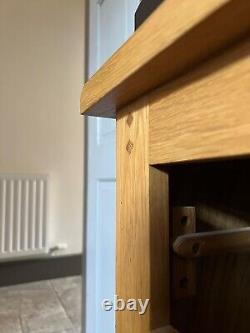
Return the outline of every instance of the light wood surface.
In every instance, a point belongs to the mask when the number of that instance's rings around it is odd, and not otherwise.
[[[249,256],[227,256],[204,257],[198,261],[196,293],[195,299],[175,300],[170,298],[170,269],[169,230],[173,234],[173,229],[169,222],[169,182],[168,173],[161,170],[159,165],[179,162],[241,157],[250,155],[250,42],[249,38],[250,12],[250,0],[217,0],[203,1],[167,0],[132,37],[100,70],[84,87],[81,99],[81,110],[83,114],[108,117],[117,117],[117,164],[116,293],[120,299],[150,299],[150,306],[144,315],[131,311],[116,312],[116,333],[135,333],[172,332],[171,323],[182,333],[219,332],[248,332],[250,326],[248,318],[249,303],[244,294],[249,288]],[[200,179],[194,171],[192,182],[186,187],[181,183],[180,193],[187,191],[184,199],[190,202],[195,181],[205,190],[205,198],[210,193],[204,186],[209,186],[215,174],[204,173]],[[218,177],[211,192],[214,199],[216,185],[222,177]],[[233,173],[221,186],[233,180]],[[172,166],[167,168],[171,173],[178,165]],[[193,193],[195,201],[200,194]],[[175,192],[175,182],[170,191]]]
[[[118,113],[117,126],[117,235],[117,251],[116,272],[117,296],[126,299],[150,299],[150,306],[147,312],[141,317],[137,312],[125,311],[116,313],[116,333],[148,333],[152,330],[169,324],[169,251],[168,228],[168,178],[166,174],[149,166],[148,161],[148,108],[146,100],[141,100]]]
[[[250,40],[248,39],[216,58],[205,64],[195,71],[171,84],[166,86],[151,94],[150,109],[150,164],[156,164],[195,160],[250,155],[250,73]]]
[[[239,252],[244,251],[250,252],[250,227],[246,228],[242,228],[230,230],[225,230],[213,231],[201,233],[195,233],[178,237],[174,243],[173,246],[175,253],[184,258],[198,258],[204,256],[208,256],[220,254],[231,253]]]
[[[203,203],[196,203],[196,207],[195,205],[197,219],[205,223],[211,228],[215,229],[216,230],[221,230],[221,229],[225,230],[234,229],[245,228],[249,226],[250,217],[249,213],[248,216],[238,216],[234,214],[226,212],[221,209],[215,208]]]
[[[94,116],[115,117],[116,111],[138,97],[175,77],[234,41],[240,36],[250,30],[250,0],[212,0],[206,1],[188,0],[166,0],[160,7],[118,51],[104,65],[84,86],[81,97],[81,113]]]
[[[170,304],[170,285],[169,252],[170,248],[169,243],[169,197],[168,193],[169,189],[169,183],[167,174],[153,167],[150,167],[149,178],[149,199],[150,221],[150,263],[151,277],[150,286],[151,290],[150,297],[151,301],[150,316],[150,329],[164,326],[170,322],[169,312]]]
[[[172,296],[175,300],[189,298],[195,295],[196,289],[196,263],[192,260],[183,259],[176,255],[174,255],[172,259],[172,281],[171,288]],[[196,232],[196,215],[194,207],[173,207],[172,217],[173,215],[172,221],[173,243],[179,237],[188,234]]]
[[[131,298],[137,299],[140,298],[144,300],[150,297],[150,236],[149,231],[150,227],[149,214],[149,168],[147,167],[148,159],[148,108],[144,106],[144,100],[140,104],[122,111],[118,114],[117,125],[117,199],[116,262],[116,292],[119,297],[127,300]],[[149,310],[142,317],[136,312],[123,311],[116,313],[116,333],[125,333],[148,332],[150,323]]]

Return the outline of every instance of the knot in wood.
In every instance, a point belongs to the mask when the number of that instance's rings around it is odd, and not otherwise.
[[[129,140],[127,144],[126,149],[129,154],[131,154],[132,151],[134,146],[133,142],[132,142]]]

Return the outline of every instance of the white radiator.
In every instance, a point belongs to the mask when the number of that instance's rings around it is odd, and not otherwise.
[[[48,177],[41,175],[0,175],[0,260],[12,259],[22,257],[27,257],[47,253],[47,212],[48,190]]]

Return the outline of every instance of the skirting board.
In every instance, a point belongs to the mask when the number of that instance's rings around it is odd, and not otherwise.
[[[71,276],[78,275],[82,275],[82,256],[81,254],[75,255],[45,258],[28,260],[20,261],[4,262],[0,263],[0,287],[25,283],[58,278]]]

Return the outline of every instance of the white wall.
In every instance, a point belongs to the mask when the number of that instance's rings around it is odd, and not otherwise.
[[[82,216],[83,146],[83,120],[79,113],[79,99],[81,87],[83,82],[84,46],[84,0],[0,0],[0,150],[0,173],[45,173],[50,175],[50,245],[54,247],[55,243],[67,242],[69,247],[66,254],[79,253],[82,249]]]

